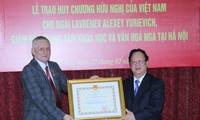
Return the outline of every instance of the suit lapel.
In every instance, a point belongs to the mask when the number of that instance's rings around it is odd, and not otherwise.
[[[130,78],[128,79],[125,87],[128,87],[124,89],[127,89],[125,90],[126,92],[126,98],[125,98],[127,101],[126,100],[127,104],[126,102],[127,106],[132,106],[134,101],[134,89],[133,80],[133,76],[130,76],[132,77],[128,77]],[[133,107],[129,108],[129,109],[133,109],[131,108]]]
[[[42,73],[43,78],[47,78],[46,74],[42,69],[41,67],[35,59],[33,58],[31,62],[35,65],[37,72],[38,70],[41,75]]]
[[[129,94],[131,98],[132,101],[134,98],[134,87],[133,80],[134,82],[133,77],[131,77],[129,81],[130,81],[129,84],[129,91],[130,93]]]

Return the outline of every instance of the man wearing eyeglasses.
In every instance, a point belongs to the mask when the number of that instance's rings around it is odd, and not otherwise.
[[[134,49],[130,51],[129,58],[129,62],[131,70],[133,74],[133,76],[131,76],[123,80],[124,95],[125,99],[126,110],[127,114],[120,120],[161,120],[161,116],[164,104],[165,97],[164,90],[164,82],[158,78],[152,75],[147,72],[148,64],[148,60],[149,58],[145,51],[141,49]]]

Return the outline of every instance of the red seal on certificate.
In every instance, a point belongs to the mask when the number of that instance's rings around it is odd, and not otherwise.
[[[98,86],[97,85],[93,85],[92,89],[94,90],[98,90]]]

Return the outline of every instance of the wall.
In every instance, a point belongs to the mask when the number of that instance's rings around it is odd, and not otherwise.
[[[199,103],[200,95],[200,67],[184,67],[180,68],[152,68],[148,70],[151,73],[160,78],[164,80],[165,84],[165,92],[166,96],[165,100],[165,104],[162,116],[163,116],[163,120],[200,120],[200,113],[199,115],[200,108],[200,101]],[[21,120],[23,113],[23,96],[21,83],[20,78],[20,72],[2,72],[0,75],[0,112],[0,116],[1,120],[15,120],[13,119]],[[64,74],[68,76],[70,79],[87,78],[91,76],[96,74],[103,77],[116,77],[120,76],[124,78],[132,74],[129,69],[110,69],[108,70],[97,70],[75,71],[64,71]],[[63,109],[65,112],[69,112],[68,108],[67,97],[64,93],[63,95],[62,103],[64,107]]]

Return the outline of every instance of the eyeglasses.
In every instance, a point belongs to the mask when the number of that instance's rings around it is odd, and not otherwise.
[[[139,60],[137,61],[131,61],[130,63],[135,65],[136,64],[140,65],[144,63],[146,61],[144,60]]]

